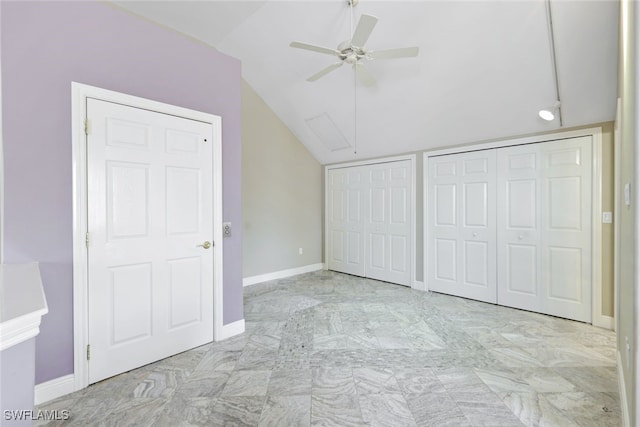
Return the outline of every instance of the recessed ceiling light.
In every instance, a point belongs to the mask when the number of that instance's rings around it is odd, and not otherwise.
[[[539,115],[543,120],[550,121],[554,120],[556,111],[559,110],[560,106],[560,102],[556,101],[552,106],[545,109],[543,109],[539,111]]]

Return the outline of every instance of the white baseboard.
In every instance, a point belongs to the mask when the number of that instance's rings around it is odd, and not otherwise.
[[[75,391],[75,383],[74,374],[69,374],[46,382],[35,385],[34,394],[34,404],[37,405],[47,402]]]
[[[223,325],[220,335],[216,340],[217,341],[225,340],[225,339],[241,334],[245,331],[245,323],[244,318],[240,320],[236,321],[229,324]]]
[[[291,269],[283,270],[265,274],[255,276],[247,277],[243,279],[243,286],[248,286],[272,280],[276,280],[310,272],[321,270],[325,267],[323,263],[319,263]]]
[[[415,280],[413,283],[412,289],[423,291],[426,291],[426,287],[425,282]]]
[[[619,351],[617,351],[617,366],[620,401],[620,405],[622,414],[623,427],[631,427],[629,414],[628,399],[626,393],[625,379],[623,374],[622,363],[622,359],[621,355]]]
[[[613,317],[609,316],[601,315],[601,316],[594,318],[592,323],[594,327],[595,326],[600,327],[605,329],[614,330],[615,328],[615,322]]]
[[[34,404],[38,405],[71,393],[75,391],[75,381],[74,374],[70,374],[43,383],[37,384],[34,389]],[[243,333],[245,330],[245,322],[243,318],[241,320],[227,324],[222,326],[221,336],[215,341],[220,341]]]

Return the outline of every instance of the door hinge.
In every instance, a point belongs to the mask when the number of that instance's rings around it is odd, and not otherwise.
[[[90,346],[88,343],[86,350],[86,356],[87,360],[90,360]]]
[[[86,135],[89,135],[90,133],[90,122],[88,119],[84,121],[84,131]]]
[[[87,249],[89,246],[89,233],[87,232],[85,236],[85,242]]]

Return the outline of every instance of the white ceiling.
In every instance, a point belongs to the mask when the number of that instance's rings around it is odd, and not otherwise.
[[[458,1],[448,0],[437,1],[361,0],[354,10],[356,23],[362,13],[377,16],[379,21],[366,45],[371,50],[419,45],[421,54],[416,58],[371,61],[365,64],[378,81],[372,88],[354,82],[353,70],[345,65],[313,83],[306,82],[306,78],[336,61],[334,57],[289,47],[293,40],[333,48],[350,37],[350,11],[346,0],[302,1],[117,1],[116,5],[205,42],[242,61],[243,77],[322,164],[423,150],[527,134],[561,128],[558,120],[546,122],[538,118],[537,111],[555,101],[554,81],[545,0]],[[551,0],[563,128],[614,120],[617,94],[618,1]],[[332,151],[325,146],[307,124],[306,120],[326,113],[352,146],[357,142],[357,155],[352,148]]]

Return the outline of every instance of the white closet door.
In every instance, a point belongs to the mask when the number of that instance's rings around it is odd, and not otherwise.
[[[365,220],[366,269],[366,277],[411,286],[411,162],[407,160],[396,162],[385,163],[368,166],[365,173],[366,179],[365,186],[367,190]]]
[[[591,322],[591,136],[543,143],[498,149],[498,252],[499,270],[498,303],[510,306],[587,322]]]
[[[329,170],[328,178],[329,186],[328,202],[329,252],[328,269],[361,276],[365,276],[364,247],[364,236],[363,199],[364,195],[363,184],[363,168],[353,168],[333,169]]]
[[[428,286],[430,290],[488,302],[496,303],[496,245],[495,178],[496,154],[494,149],[474,152],[429,158],[428,211]]]

